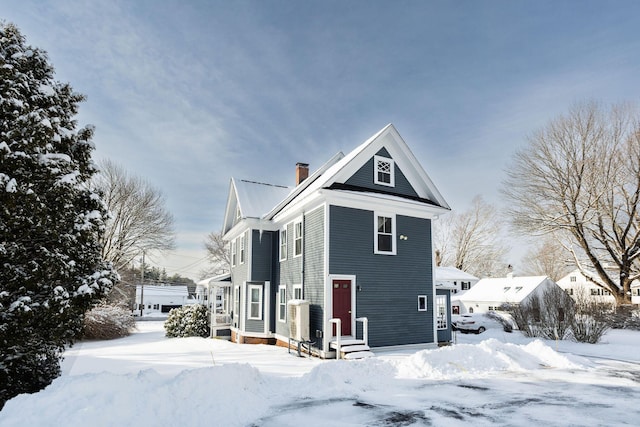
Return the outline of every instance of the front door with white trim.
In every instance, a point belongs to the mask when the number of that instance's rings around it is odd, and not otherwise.
[[[349,336],[352,332],[351,328],[352,322],[352,303],[351,299],[352,293],[352,284],[351,280],[343,280],[333,279],[332,284],[333,312],[333,318],[341,318],[341,336]],[[333,326],[333,335],[336,336],[335,325]]]

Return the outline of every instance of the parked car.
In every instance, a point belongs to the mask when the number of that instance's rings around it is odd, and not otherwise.
[[[487,318],[483,315],[463,314],[455,321],[453,323],[454,330],[458,330],[463,333],[474,332],[478,334],[486,331],[490,323],[494,322],[492,320]]]

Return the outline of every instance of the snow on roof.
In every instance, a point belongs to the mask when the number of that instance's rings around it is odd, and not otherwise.
[[[459,269],[454,267],[435,267],[435,279],[439,281],[455,281],[459,280],[468,281],[476,281],[480,279],[474,276]]]
[[[524,299],[540,285],[547,281],[547,276],[528,276],[524,277],[486,278],[481,280],[467,291],[455,299],[462,301],[478,301],[519,303]]]
[[[234,180],[234,182],[240,207],[243,217],[260,218],[267,213],[291,192],[291,188],[283,186],[269,184],[243,180]]]
[[[230,281],[230,277],[231,277],[230,273],[225,273],[223,274],[206,278],[201,280],[197,282],[197,285],[203,286],[207,286],[211,283],[223,282]]]

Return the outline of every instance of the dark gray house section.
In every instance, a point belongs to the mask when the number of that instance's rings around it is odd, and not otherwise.
[[[324,206],[312,211],[305,215],[304,232],[304,268],[303,299],[310,301],[310,337],[311,341],[321,342],[316,335],[316,331],[323,331],[324,299],[324,251],[325,247],[324,242]]]
[[[271,262],[272,252],[272,239],[274,232],[251,230],[252,240],[251,244],[252,252],[250,259],[251,265],[251,280],[258,281],[272,281],[272,266]]]
[[[396,215],[396,233],[397,255],[374,255],[374,212],[350,208],[331,206],[329,220],[330,225],[329,274],[355,275],[357,288],[356,297],[356,316],[369,318],[369,342],[372,347],[427,343],[434,342],[434,313],[431,238],[431,220]],[[418,299],[420,295],[427,295],[427,311],[418,311]],[[407,236],[407,240],[398,240],[400,234]]]
[[[353,175],[349,178],[345,184],[350,186],[396,193],[402,195],[413,197],[418,197],[418,195],[396,163],[394,168],[395,172],[395,187],[389,187],[375,184],[373,180],[374,174],[374,158],[371,158]],[[383,148],[376,154],[379,156],[391,158],[388,152]]]

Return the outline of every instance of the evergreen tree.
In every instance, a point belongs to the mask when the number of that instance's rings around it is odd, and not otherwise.
[[[72,344],[81,331],[84,313],[110,290],[118,275],[102,260],[99,240],[107,213],[100,196],[92,191],[88,184],[96,169],[91,159],[93,130],[89,127],[78,129],[74,118],[84,97],[72,90],[71,85],[54,81],[54,70],[45,52],[27,45],[23,36],[13,24],[0,23],[0,409],[5,401],[18,394],[36,392],[43,388],[60,374],[60,359],[65,346]]]

